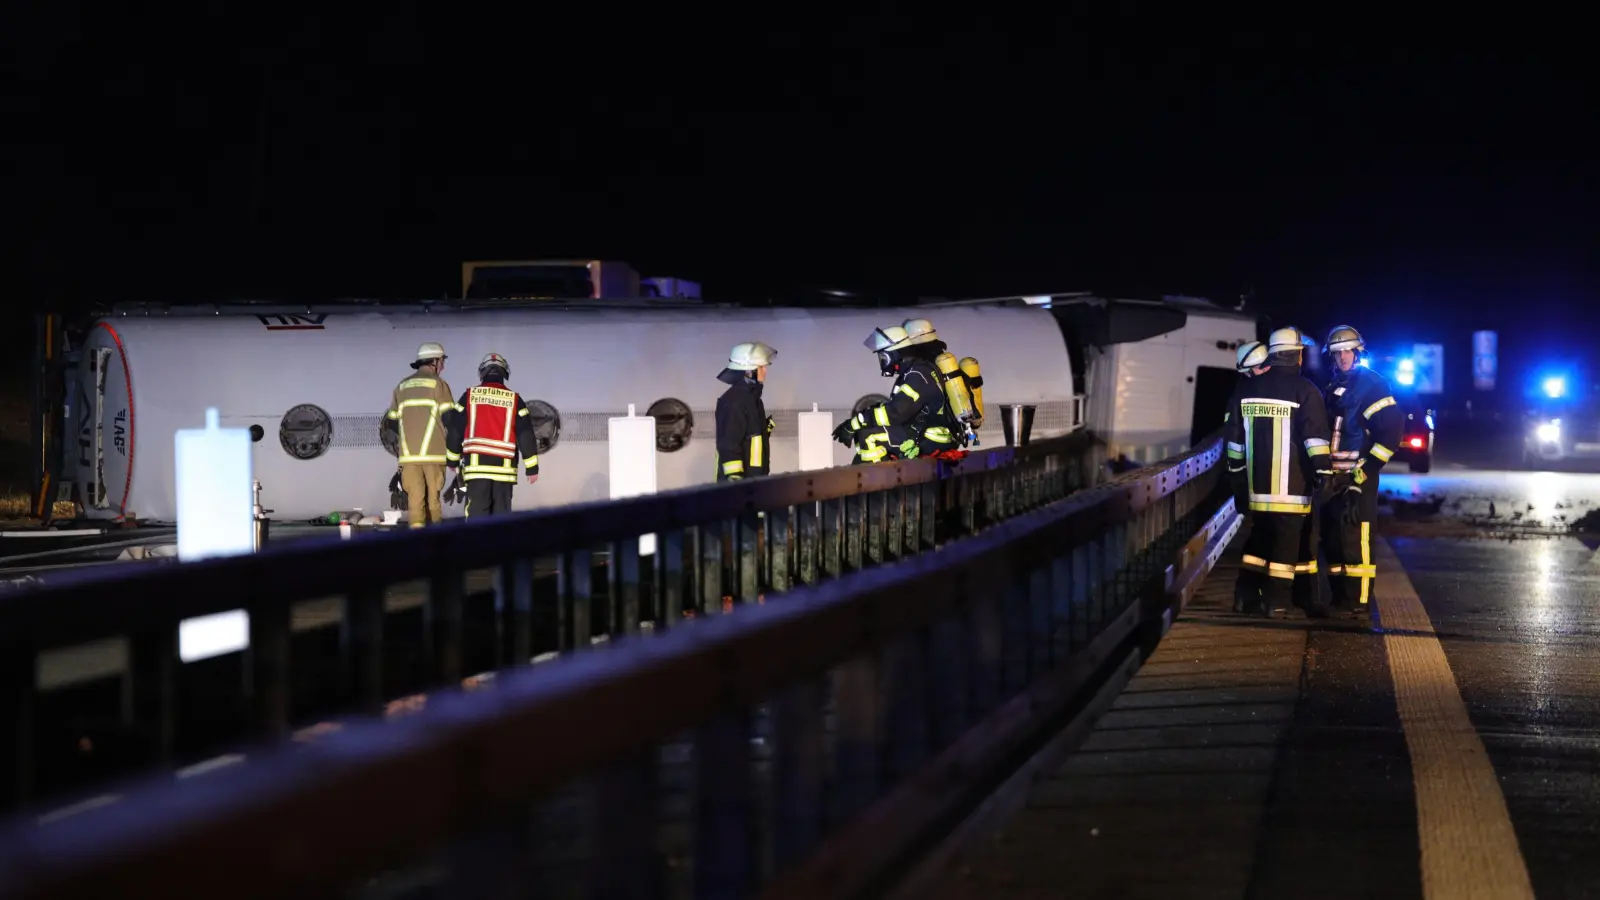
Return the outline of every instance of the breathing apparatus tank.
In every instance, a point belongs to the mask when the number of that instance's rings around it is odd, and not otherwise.
[[[952,353],[944,351],[935,358],[934,363],[942,377],[947,402],[952,416],[963,428],[976,444],[976,436],[973,432],[981,418],[975,399],[964,370]],[[972,361],[976,369],[976,361]]]
[[[982,390],[983,380],[978,360],[972,357],[967,357],[960,360],[959,367],[972,394],[975,416],[971,423],[974,429],[981,428],[985,416]]]

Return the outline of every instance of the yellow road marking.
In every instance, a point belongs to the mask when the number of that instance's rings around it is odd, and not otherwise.
[[[1472,725],[1446,657],[1418,595],[1388,543],[1380,538],[1372,542],[1378,568],[1376,595],[1397,703],[1412,765],[1419,827],[1423,896],[1429,900],[1534,898],[1533,890],[1499,783],[1480,737]]]

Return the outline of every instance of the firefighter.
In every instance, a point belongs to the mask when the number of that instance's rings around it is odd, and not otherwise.
[[[958,443],[962,445],[977,441],[976,431],[983,425],[984,414],[982,398],[983,380],[979,361],[971,357],[958,360],[939,337],[931,321],[927,319],[908,319],[901,324],[907,333],[906,345],[927,345],[946,395],[947,410],[955,424]]]
[[[518,477],[517,458],[521,454],[522,469],[530,484],[537,482],[539,470],[536,438],[526,401],[505,385],[509,375],[509,364],[499,353],[488,353],[477,368],[480,384],[464,392],[447,422],[447,464],[460,470],[446,503],[465,495],[465,509],[467,517],[510,513],[513,489]]]
[[[1243,344],[1238,348],[1236,359],[1236,369],[1242,376],[1251,377],[1265,373],[1269,369],[1268,361],[1269,353],[1267,345],[1259,341],[1251,341]]]
[[[943,384],[933,361],[944,345],[936,343],[911,344],[907,330],[902,326],[890,326],[874,330],[863,343],[878,356],[881,375],[896,378],[889,400],[849,417],[834,430],[833,437],[842,444],[857,447],[856,463],[876,463],[888,458],[911,459],[933,452],[958,449],[956,426],[949,412]]]
[[[391,497],[396,507],[408,509],[410,527],[417,528],[444,520],[440,499],[447,461],[446,433],[441,420],[457,407],[452,392],[442,375],[447,356],[441,344],[427,341],[419,347],[411,367],[415,373],[403,379],[394,390],[391,404],[381,426],[397,442],[399,470],[390,484]]]
[[[1332,466],[1337,481],[1322,511],[1323,554],[1328,564],[1334,604],[1341,611],[1359,618],[1369,617],[1372,583],[1377,573],[1371,554],[1371,524],[1374,519],[1380,472],[1399,446],[1405,419],[1384,377],[1361,364],[1366,353],[1363,337],[1352,326],[1340,325],[1330,330],[1323,348],[1330,365],[1331,378],[1325,390],[1325,401],[1332,423]]]
[[[715,415],[715,431],[717,462],[716,480],[720,482],[768,474],[770,470],[770,435],[775,426],[774,420],[766,414],[761,397],[768,368],[778,352],[762,342],[745,342],[732,347],[727,364],[716,378],[730,386],[718,399]]]
[[[1317,568],[1312,523],[1313,496],[1330,450],[1330,432],[1322,398],[1315,385],[1301,374],[1304,345],[1300,332],[1292,327],[1275,330],[1268,339],[1267,371],[1252,377],[1232,399],[1225,430],[1229,477],[1238,507],[1250,517],[1250,530],[1235,591],[1235,611],[1268,616],[1294,602],[1312,616],[1325,615],[1316,593]]]
[[[1224,415],[1224,423],[1231,421],[1231,412],[1242,391],[1249,389],[1248,381],[1251,377],[1262,374],[1269,370],[1267,345],[1259,341],[1252,341],[1242,344],[1238,349],[1236,355],[1236,370],[1242,377],[1231,394]]]

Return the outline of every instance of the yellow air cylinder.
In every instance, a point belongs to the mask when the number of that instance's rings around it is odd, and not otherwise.
[[[957,422],[967,422],[976,414],[971,392],[967,386],[965,378],[956,358],[952,353],[946,351],[939,354],[935,359],[935,364],[945,379],[945,392],[952,416]]]
[[[981,427],[985,415],[982,388],[983,382],[979,361],[972,357],[967,357],[960,360],[959,367],[964,376],[965,381],[972,395],[972,402],[974,415],[970,423],[974,429]]]

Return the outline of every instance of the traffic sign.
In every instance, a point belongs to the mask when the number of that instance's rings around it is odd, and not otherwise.
[[[1443,394],[1443,344],[1414,344],[1412,356],[1415,373],[1415,389],[1418,394]]]

